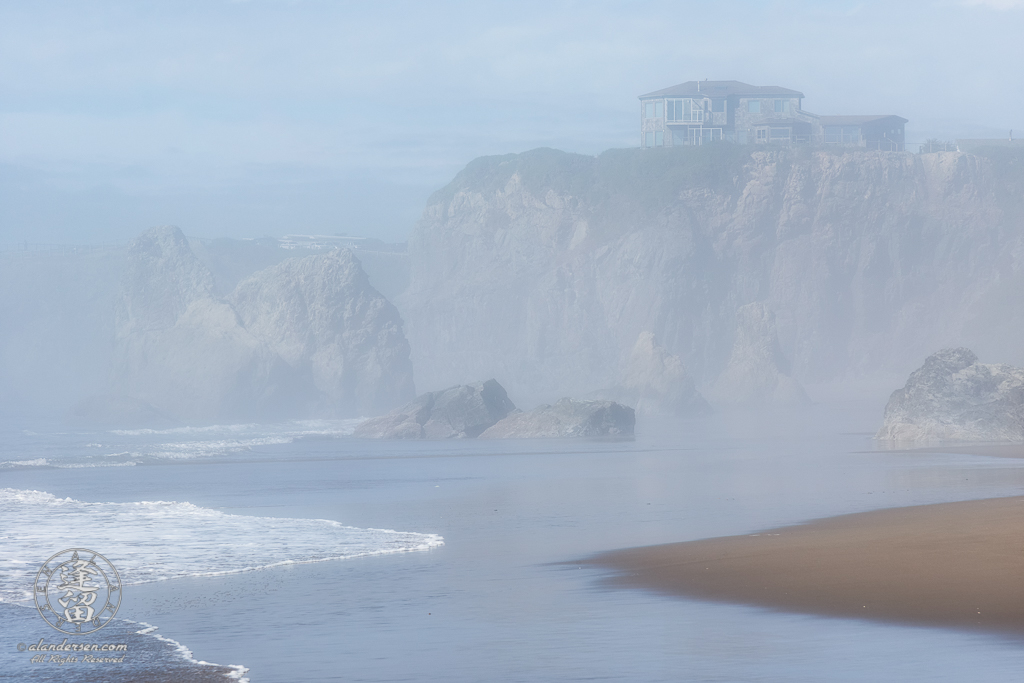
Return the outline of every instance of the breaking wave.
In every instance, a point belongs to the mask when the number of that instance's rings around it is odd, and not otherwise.
[[[106,556],[116,567],[127,585],[182,577],[230,574],[288,564],[307,563],[364,556],[425,550],[444,545],[440,535],[380,529],[349,527],[333,520],[260,517],[229,514],[185,502],[147,501],[124,503],[93,503],[58,497],[42,491],[0,488],[0,517],[4,522],[0,535],[0,601],[30,600],[33,579],[41,563],[70,544],[53,539],[74,538],[73,546],[90,548]]]

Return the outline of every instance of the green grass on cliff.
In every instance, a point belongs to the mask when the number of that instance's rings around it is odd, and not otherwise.
[[[611,195],[632,198],[632,202],[664,205],[685,188],[703,188],[726,191],[738,182],[744,165],[749,161],[752,148],[724,143],[697,147],[609,150],[596,157],[564,152],[548,148],[535,149],[521,154],[482,157],[473,161],[447,186],[431,197],[431,203],[448,202],[459,190],[468,190],[488,196],[503,190],[513,175],[517,173],[525,189],[538,196],[544,196],[550,189],[561,195],[572,195],[595,205]]]

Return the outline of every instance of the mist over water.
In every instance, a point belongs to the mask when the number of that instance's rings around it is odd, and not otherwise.
[[[127,586],[119,617],[146,622],[190,649],[197,660],[246,665],[252,680],[377,680],[568,679],[601,676],[614,680],[678,680],[680,670],[691,680],[822,680],[871,680],[883,669],[908,680],[1003,680],[1021,667],[1020,645],[989,636],[774,612],[744,606],[704,603],[605,587],[603,572],[572,562],[609,549],[747,533],[821,517],[878,508],[1008,495],[1020,490],[1024,476],[1018,460],[950,454],[877,451],[869,433],[879,416],[878,402],[726,415],[664,425],[642,420],[636,441],[537,440],[367,441],[345,437],[289,440],[187,459],[152,459],[130,468],[24,466],[3,472],[5,484],[19,492],[46,491],[6,509],[23,520],[56,499],[85,514],[134,516],[127,529],[152,529],[106,542],[141,542],[140,554],[122,553],[125,570],[146,553],[167,553],[159,572],[181,571],[194,576]],[[200,575],[253,553],[270,558],[284,549],[300,560],[305,543],[322,547],[339,526],[388,528],[444,536],[444,545],[429,550],[284,566],[212,577]],[[22,439],[23,448],[87,451],[87,444],[108,440],[132,448],[173,434],[83,432],[76,435],[39,433]],[[291,541],[264,533],[267,523],[292,532]],[[245,551],[237,558],[216,551],[219,543]],[[45,529],[63,518],[44,516],[32,528]],[[259,639],[237,623],[259,624]],[[31,566],[33,549],[24,546],[24,561]],[[160,539],[178,538],[171,551]]]
[[[476,4],[217,3],[191,9],[101,4],[89,10],[61,1],[0,8],[0,343],[0,680],[294,680],[1007,681],[1024,669],[1019,640],[984,633],[782,612],[614,587],[607,571],[581,561],[612,550],[738,535],[852,512],[1020,495],[1024,484],[1024,162],[1019,27],[1024,5],[1014,0],[931,3],[645,5],[525,3],[515,10]],[[121,669],[36,663],[20,645],[65,638],[38,618],[33,580],[46,557],[76,546],[107,556],[124,579],[123,606],[103,636],[130,644]]]
[[[704,149],[612,151],[595,159],[551,150],[477,160],[432,198],[408,245],[327,234],[231,241],[188,239],[177,227],[154,227],[123,246],[5,252],[3,450],[0,454],[0,512],[9,525],[0,540],[6,569],[0,592],[14,623],[28,632],[32,575],[67,528],[82,527],[68,543],[101,549],[124,573],[127,619],[156,625],[175,642],[136,639],[140,665],[210,674],[198,660],[239,663],[259,679],[362,679],[486,680],[496,663],[526,679],[540,673],[522,657],[550,651],[545,670],[557,679],[598,675],[631,681],[640,656],[649,680],[673,680],[664,671],[685,668],[704,681],[724,671],[739,679],[818,680],[865,648],[880,652],[871,668],[909,671],[903,655],[877,648],[894,638],[904,644],[923,680],[954,680],[986,659],[992,681],[1020,665],[1016,645],[950,632],[819,619],[607,589],[599,569],[571,571],[571,560],[618,548],[739,534],[854,511],[1018,494],[1023,481],[1017,459],[882,449],[875,440],[889,396],[936,346],[971,345],[991,360],[1017,362],[1015,298],[1021,241],[1020,169],[1015,152],[925,154],[801,149],[756,151],[714,146]],[[620,401],[637,415],[635,440],[390,441],[357,438],[359,425],[425,392],[495,377],[508,387],[506,412],[566,397]],[[932,357],[911,380],[955,408],[963,400],[942,372],[972,372],[974,387],[1015,372],[959,349]],[[248,596],[284,617],[257,629],[273,646],[261,651],[237,636],[230,624],[255,618]],[[344,614],[349,673],[319,661],[337,613]],[[749,641],[725,633],[746,633],[807,663],[749,653]],[[293,615],[311,581],[327,599],[301,620]],[[652,629],[683,644],[665,647],[633,636]],[[379,648],[378,641],[415,653],[425,666]],[[409,425],[418,418],[426,394],[401,410]],[[456,659],[437,653],[469,642],[476,653]]]

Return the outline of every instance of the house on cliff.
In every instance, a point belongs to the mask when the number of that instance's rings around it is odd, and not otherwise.
[[[776,86],[755,86],[736,81],[691,81],[640,96],[641,112],[641,147],[696,145],[717,141],[727,141],[739,144],[788,144],[813,142],[857,146],[873,149],[900,151],[904,150],[904,127],[908,120],[895,116],[818,116],[802,109],[803,92]]]

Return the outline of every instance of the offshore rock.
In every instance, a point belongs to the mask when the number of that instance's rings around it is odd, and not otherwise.
[[[214,288],[214,277],[194,254],[181,230],[172,225],[151,228],[130,242],[128,249],[127,260],[118,301],[118,334],[122,337],[167,329],[172,326],[193,302],[211,298]]]
[[[479,438],[553,438],[576,437],[628,437],[634,434],[635,414],[633,409],[612,401],[582,400],[564,398],[552,405],[543,405],[528,412],[514,412],[482,433]]]
[[[242,281],[226,299],[215,296],[211,272],[194,256],[182,232],[174,227],[149,230],[131,243],[116,318],[115,393],[153,406],[158,412],[179,420],[272,419],[295,417],[352,417],[388,409],[414,395],[408,349],[397,310],[370,286],[356,259],[346,250],[282,262]]]
[[[242,418],[254,411],[260,401],[252,390],[262,388],[274,367],[273,357],[241,326],[232,307],[214,297],[212,274],[194,255],[181,231],[173,226],[149,229],[130,243],[116,312],[115,327],[115,394],[131,398],[154,407],[158,412],[182,419]]]
[[[226,300],[237,313],[243,327],[263,343],[275,357],[281,359],[294,379],[309,387],[307,394],[315,398],[316,411],[330,415],[358,415],[377,414],[390,409],[415,395],[409,346],[402,330],[402,321],[396,308],[372,287],[359,262],[349,250],[336,250],[322,255],[290,259],[259,272],[239,283]]]
[[[476,437],[516,409],[503,388],[496,380],[492,379],[471,385],[460,385],[440,391],[423,394],[407,405],[386,415],[363,422],[354,430],[354,436],[363,438],[428,439],[471,438]]]
[[[965,441],[1024,441],[1024,369],[1002,364],[982,364],[968,348],[954,348],[940,351],[928,357],[921,368],[911,374],[905,387],[893,392],[886,407],[883,425],[876,439],[909,442],[921,442],[942,440]]]

